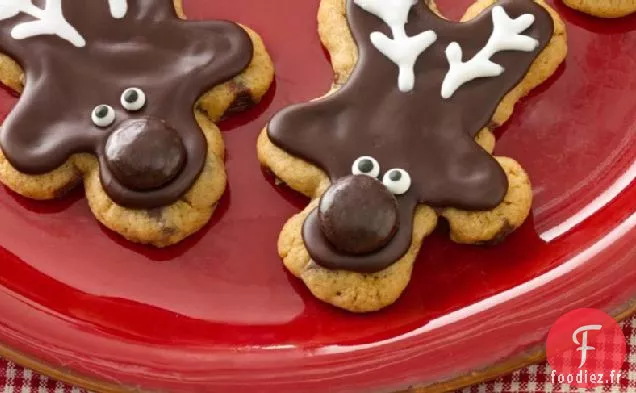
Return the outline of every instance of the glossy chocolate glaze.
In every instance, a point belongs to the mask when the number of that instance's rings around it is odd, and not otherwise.
[[[441,85],[449,66],[444,51],[450,43],[456,41],[462,46],[465,60],[473,57],[487,42],[493,27],[490,8],[470,22],[460,23],[445,20],[437,16],[421,1],[411,9],[406,30],[409,37],[430,29],[436,31],[438,39],[418,60],[415,67],[416,82],[413,91],[403,94],[397,87],[398,68],[371,44],[369,37],[372,32],[379,31],[391,36],[390,29],[377,17],[365,11],[349,0],[347,6],[349,26],[359,49],[358,63],[348,82],[335,93],[323,99],[287,108],[276,115],[268,125],[268,134],[273,143],[287,151],[325,170],[333,182],[351,174],[351,164],[360,156],[373,156],[385,171],[390,168],[403,168],[410,174],[413,184],[407,193],[399,197],[401,226],[394,240],[381,250],[361,258],[343,255],[326,243],[316,224],[316,212],[312,213],[305,224],[304,239],[311,256],[317,263],[330,268],[369,272],[381,270],[396,262],[409,248],[412,230],[412,219],[403,216],[412,215],[417,204],[426,204],[438,208],[453,207],[465,210],[491,210],[501,202],[507,191],[508,183],[504,172],[495,159],[474,141],[476,134],[489,123],[498,105],[506,94],[522,80],[534,60],[547,45],[553,34],[554,26],[552,18],[544,8],[530,0],[504,0],[498,2],[512,18],[529,13],[535,15],[535,22],[524,34],[537,39],[540,45],[533,53],[499,52],[491,59],[506,68],[504,74],[494,78],[477,79],[462,86],[450,100],[441,98]]]
[[[207,143],[193,115],[194,104],[203,93],[241,73],[251,60],[254,49],[247,33],[235,23],[220,21],[184,21],[178,18],[171,0],[129,0],[129,11],[123,19],[112,18],[107,0],[62,0],[62,9],[66,18],[86,40],[86,47],[79,48],[56,36],[40,36],[19,40],[11,38],[11,29],[19,23],[33,21],[33,17],[23,14],[0,21],[0,50],[15,59],[25,69],[26,85],[21,98],[4,123],[0,132],[0,145],[11,164],[22,173],[35,174],[50,172],[64,163],[72,154],[82,152],[94,153],[99,158],[101,178],[107,193],[118,204],[133,208],[150,208],[163,206],[175,202],[193,185],[203,167],[207,156]],[[122,184],[106,163],[105,144],[110,134],[118,129],[125,120],[151,116],[160,119],[177,132],[186,151],[186,159],[180,173],[173,180],[159,188],[143,191]],[[147,96],[146,106],[138,112],[127,112],[120,104],[120,96],[129,87],[141,88]],[[111,105],[116,111],[116,121],[107,128],[96,127],[91,121],[91,110],[101,104]],[[44,0],[35,0],[34,4],[43,8]],[[140,156],[139,160],[148,161],[148,157]]]

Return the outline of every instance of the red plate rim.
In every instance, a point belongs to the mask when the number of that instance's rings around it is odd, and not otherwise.
[[[415,386],[429,386],[431,391],[447,390],[499,375],[542,358],[543,341],[551,324],[567,310],[580,307],[591,307],[604,310],[622,319],[636,309],[636,163],[632,157],[630,162],[616,164],[622,174],[604,193],[559,226],[543,234],[545,240],[567,241],[573,238],[584,239],[585,247],[562,264],[529,281],[434,320],[415,330],[387,340],[361,345],[329,346],[312,349],[290,346],[262,346],[195,348],[144,345],[105,334],[98,326],[78,323],[52,311],[5,287],[0,285],[0,329],[1,355],[59,379],[100,391],[122,391],[140,389],[182,391],[229,391],[233,389],[245,392],[323,392],[328,385],[330,391],[396,391]],[[34,331],[28,326],[49,326],[47,331]],[[103,353],[90,352],[97,346],[105,349]],[[130,359],[142,358],[143,362],[132,363]],[[489,345],[486,351],[473,351],[484,346]],[[440,353],[449,354],[444,357],[432,357]],[[451,366],[462,363],[461,370]],[[501,329],[504,321],[508,328]]]
[[[21,314],[19,320],[51,325],[50,331],[28,334],[17,326],[0,326],[1,341],[17,351],[6,348],[0,351],[3,355],[48,374],[90,388],[107,391],[113,389],[126,390],[133,387],[126,382],[133,373],[138,383],[151,388],[157,384],[167,387],[199,386],[206,391],[223,391],[239,388],[243,391],[289,391],[320,392],[328,384],[346,380],[346,387],[362,391],[380,386],[387,390],[398,390],[415,386],[425,386],[435,381],[451,381],[462,375],[444,375],[446,366],[457,358],[442,359],[423,370],[417,366],[428,359],[428,348],[433,342],[465,361],[472,356],[468,350],[481,342],[493,343],[489,356],[466,363],[466,373],[476,370],[485,370],[473,382],[492,377],[542,358],[542,343],[548,328],[560,315],[563,304],[575,309],[577,304],[607,310],[622,320],[634,311],[634,284],[636,280],[636,247],[636,212],[630,202],[636,200],[636,187],[631,183],[610,205],[603,207],[604,216],[629,212],[625,219],[616,221],[614,228],[599,238],[588,248],[565,263],[530,281],[445,316],[400,337],[367,345],[324,347],[312,353],[296,347],[218,348],[213,352],[150,347],[121,342],[117,338],[98,336],[89,325],[81,330],[59,316],[44,312],[28,300],[6,290],[0,293],[0,309],[7,320],[11,319],[7,313]],[[514,335],[528,337],[523,350],[508,347],[505,335],[497,329],[502,318],[516,318],[525,321]],[[107,358],[101,354],[80,353],[85,340],[101,340],[103,348],[109,346],[126,355],[123,359]],[[69,353],[67,348],[53,348],[45,346],[42,336],[63,342],[70,340],[78,352]],[[143,368],[124,361],[139,353],[149,360]],[[185,371],[172,368],[165,360],[177,358],[187,366]],[[376,379],[370,387],[364,375],[373,369]],[[576,230],[583,231],[594,224],[593,216]],[[588,283],[570,288],[573,281]],[[72,365],[73,374],[62,371]],[[33,354],[38,360],[25,356],[20,353]],[[303,369],[298,369],[299,359],[303,359]],[[614,261],[609,270],[606,265],[609,259]],[[467,381],[460,377],[458,387]],[[395,385],[396,375],[401,382]],[[515,353],[525,354],[520,358]]]

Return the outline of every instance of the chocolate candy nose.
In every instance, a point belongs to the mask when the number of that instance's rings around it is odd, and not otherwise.
[[[396,233],[399,223],[399,218],[397,202],[395,198],[381,182],[368,176],[358,175],[346,177],[338,181],[329,188],[321,199],[319,207],[319,215],[321,230],[330,243],[340,252],[357,255],[369,253],[377,250],[388,244]]]
[[[140,191],[147,191],[160,188],[173,180],[182,170],[186,160],[186,150],[178,133],[164,122],[155,118],[139,118],[125,121],[109,136],[106,144],[105,153],[108,166],[116,179],[124,186],[130,189]]]

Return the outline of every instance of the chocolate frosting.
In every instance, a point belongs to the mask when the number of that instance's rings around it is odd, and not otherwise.
[[[351,174],[352,163],[360,156],[372,156],[378,161],[383,172],[391,168],[403,168],[411,175],[412,185],[407,193],[397,197],[400,213],[400,227],[393,241],[377,252],[363,256],[344,255],[330,245],[319,230],[315,212],[305,221],[304,240],[311,256],[317,263],[330,268],[369,272],[382,270],[398,260],[408,249],[411,242],[413,209],[419,203],[439,208],[453,207],[465,210],[491,210],[501,202],[507,191],[508,184],[506,175],[493,157],[474,142],[475,135],[489,123],[499,103],[508,92],[521,81],[536,57],[547,45],[553,34],[554,27],[552,18],[544,8],[530,0],[504,0],[498,2],[513,19],[527,13],[535,15],[535,23],[523,34],[539,40],[539,47],[531,53],[505,51],[495,54],[491,60],[506,69],[502,76],[474,80],[459,88],[452,98],[446,100],[441,97],[442,82],[449,68],[445,53],[446,46],[455,41],[461,45],[465,60],[472,58],[487,42],[493,29],[490,7],[471,22],[459,23],[445,20],[436,15],[420,0],[411,10],[405,30],[410,37],[431,29],[437,33],[438,40],[420,56],[415,66],[415,85],[412,91],[403,94],[397,87],[398,68],[371,44],[369,37],[372,32],[379,31],[391,36],[390,28],[377,17],[348,0],[347,13],[350,29],[358,46],[359,58],[356,68],[346,84],[335,93],[323,99],[286,108],[273,118],[268,127],[268,136],[277,146],[325,170],[333,182]]]
[[[62,0],[62,8],[65,18],[86,40],[86,47],[76,47],[58,36],[39,36],[18,40],[11,38],[11,30],[19,23],[32,21],[33,17],[23,14],[0,21],[0,50],[15,59],[25,69],[26,85],[21,98],[6,120],[0,132],[0,145],[11,164],[22,173],[35,174],[50,172],[61,165],[74,153],[87,152],[99,156],[101,179],[108,195],[118,204],[133,208],[154,208],[175,202],[192,186],[202,169],[207,156],[207,143],[193,115],[194,104],[203,93],[241,73],[251,60],[254,49],[247,33],[234,23],[222,21],[184,21],[177,17],[172,0],[129,0],[128,12],[123,19],[115,19],[111,15],[107,0]],[[125,186],[109,168],[106,162],[105,146],[109,136],[127,120],[141,117],[158,119],[177,132],[187,153],[181,171],[173,180],[157,189],[141,191]],[[147,104],[137,112],[126,111],[120,103],[121,94],[131,86],[145,91]],[[116,120],[110,127],[100,128],[91,123],[91,111],[100,104],[110,105],[116,111]],[[151,160],[141,148],[131,160],[140,159],[139,167]],[[44,8],[45,0],[35,0],[34,5]]]

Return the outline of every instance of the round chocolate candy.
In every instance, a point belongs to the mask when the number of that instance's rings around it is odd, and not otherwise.
[[[183,169],[186,159],[186,150],[178,133],[164,122],[158,119],[149,117],[128,120],[122,123],[108,138],[105,149],[106,160],[109,168],[116,179],[124,186],[132,190],[141,191],[147,191],[161,188],[172,181]]]
[[[340,252],[357,255],[369,253],[380,249],[389,243],[395,234],[399,224],[399,218],[397,200],[380,181],[365,175],[354,175],[339,180],[328,189],[321,199],[319,207],[319,217],[322,232],[329,242]]]

